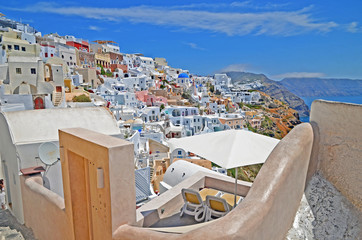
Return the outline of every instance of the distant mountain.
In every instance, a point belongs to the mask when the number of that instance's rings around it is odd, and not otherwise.
[[[362,80],[340,79],[333,79],[311,78],[286,78],[279,82],[284,86],[290,91],[299,96],[304,97],[327,96],[358,96],[362,95]]]
[[[263,74],[257,74],[245,72],[223,72],[230,77],[233,83],[241,83],[243,84],[255,82],[259,82],[263,85],[256,88],[256,89],[266,93],[272,97],[287,103],[290,107],[298,111],[299,115],[303,117],[309,115],[309,109],[302,99],[290,91],[284,86],[279,82],[269,79]]]
[[[222,72],[228,75],[231,79],[233,84],[238,83],[244,84],[251,83],[257,81],[262,81],[267,78],[264,74],[258,74],[246,72],[231,71],[233,72]]]

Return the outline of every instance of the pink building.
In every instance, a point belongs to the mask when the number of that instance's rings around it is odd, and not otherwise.
[[[159,106],[163,105],[166,106],[167,104],[167,98],[165,97],[160,96],[156,96],[152,94],[147,91],[139,91],[137,92],[136,93],[136,98],[144,103],[148,106]]]
[[[143,102],[146,103],[145,96],[148,95],[148,91],[146,90],[142,91],[139,91],[135,92],[136,97],[138,100]]]

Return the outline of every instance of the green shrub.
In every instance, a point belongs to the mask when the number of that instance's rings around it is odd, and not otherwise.
[[[72,100],[74,101],[72,102],[91,102],[91,100],[87,95],[83,94],[82,95],[76,96],[74,96]]]

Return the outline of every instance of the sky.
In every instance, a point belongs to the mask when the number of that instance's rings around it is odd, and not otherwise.
[[[117,1],[113,0],[43,1],[12,0],[1,2],[0,11],[9,18],[29,24],[44,34],[56,32],[60,35],[71,35],[91,41],[98,40],[112,40],[118,43],[123,53],[141,53],[149,57],[165,57],[171,66],[190,70],[192,74],[211,75],[220,71],[245,71],[265,74],[276,81],[285,77],[314,77],[362,79],[362,13],[362,1],[358,0],[340,1],[336,0],[302,1],[283,0],[273,1],[254,0],[238,1],[221,1],[217,0],[201,1],[152,0],[154,1],[128,0]]]

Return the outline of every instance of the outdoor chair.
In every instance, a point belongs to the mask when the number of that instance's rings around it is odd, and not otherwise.
[[[230,206],[234,206],[234,196],[235,195],[226,193],[222,195],[221,198],[226,200],[226,201]],[[238,205],[243,199],[242,197],[238,196],[236,196],[236,205]]]
[[[203,188],[199,193],[201,197],[204,202],[206,201],[206,197],[207,195],[216,196],[220,196],[221,194],[221,192],[217,190],[209,188]]]
[[[182,217],[184,213],[195,217],[195,221],[200,222],[204,220],[205,219],[206,207],[200,195],[197,191],[190,189],[182,189],[182,196],[184,200],[184,205],[181,210],[180,217]]]
[[[215,218],[218,218],[224,216],[229,212],[230,212],[231,206],[227,203],[225,199],[219,197],[213,196],[206,196],[206,209],[207,207],[205,221],[209,221]]]

